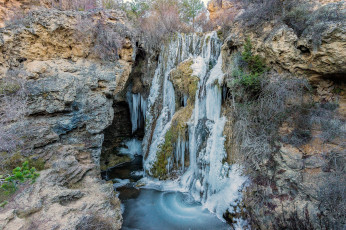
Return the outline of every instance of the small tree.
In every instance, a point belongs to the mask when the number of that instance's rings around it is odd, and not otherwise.
[[[187,21],[191,21],[192,18],[193,29],[194,31],[195,27],[195,19],[198,14],[204,9],[204,3],[200,0],[181,0],[181,4],[180,9],[181,9],[182,17]]]

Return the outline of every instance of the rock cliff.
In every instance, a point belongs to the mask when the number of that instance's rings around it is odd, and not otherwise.
[[[234,61],[233,56],[241,50],[246,38],[250,38],[253,45],[253,52],[261,56],[268,66],[281,75],[303,79],[307,79],[314,91],[307,97],[313,97],[313,103],[325,105],[338,104],[334,109],[320,110],[324,117],[315,114],[322,122],[309,128],[310,132],[308,141],[300,145],[296,145],[282,142],[278,143],[278,150],[268,167],[264,178],[253,181],[255,189],[245,196],[245,205],[255,223],[255,228],[264,229],[276,229],[282,223],[281,227],[295,228],[294,223],[301,223],[300,228],[306,227],[311,229],[328,228],[340,228],[332,221],[328,222],[324,218],[328,215],[332,216],[332,210],[322,208],[324,201],[323,194],[330,196],[339,196],[331,189],[326,193],[326,187],[334,187],[338,169],[328,166],[331,158],[343,165],[344,159],[346,97],[345,92],[346,37],[345,33],[346,25],[344,20],[327,21],[326,17],[324,21],[315,21],[314,25],[308,25],[300,36],[288,25],[282,22],[268,22],[259,30],[248,28],[237,22],[230,28],[229,35],[225,40],[222,53],[224,58],[223,68],[225,72],[229,73],[228,78],[231,79],[230,67]],[[322,9],[326,11],[339,12],[345,16],[345,3],[338,1],[320,1]],[[336,121],[340,121],[341,133],[328,140],[324,139],[324,132],[332,132],[333,128],[323,123],[323,119]],[[212,1],[208,6],[212,18],[232,6],[223,2],[221,6],[218,1]],[[280,135],[287,136],[296,131],[296,127],[284,122],[280,130]],[[264,191],[265,196],[270,198],[260,205],[254,198],[259,191]],[[229,110],[223,109],[231,124],[234,119]],[[232,149],[229,158],[233,159],[235,154],[243,155],[246,153],[236,153],[231,145],[227,148]],[[231,126],[227,138],[232,139],[234,135]],[[310,117],[306,116],[305,124],[310,123]],[[323,23],[322,29],[318,31],[317,26]]]
[[[122,43],[118,48],[119,60],[115,55],[103,60],[95,51],[94,47],[100,39],[88,30],[102,20],[102,25],[120,34],[119,30],[131,31],[125,25],[125,17],[122,12],[112,11],[75,12],[53,10],[41,11],[33,12],[19,24],[13,24],[0,30],[0,78],[4,77],[8,71],[20,71],[25,79],[28,93],[28,113],[23,122],[30,134],[25,141],[31,144],[32,150],[28,153],[36,159],[43,159],[47,169],[41,172],[38,181],[32,186],[24,187],[0,213],[0,229],[86,229],[96,225],[107,229],[120,229],[122,222],[119,199],[115,195],[112,184],[105,183],[100,177],[100,157],[104,136],[103,131],[113,122],[114,116],[113,102],[120,92],[124,89],[134,61],[135,50],[129,33],[121,33]]]

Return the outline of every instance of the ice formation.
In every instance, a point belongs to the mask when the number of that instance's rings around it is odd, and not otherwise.
[[[120,147],[119,152],[123,154],[128,155],[131,157],[134,157],[136,155],[142,155],[142,142],[139,140],[135,138],[134,138],[127,141],[125,141],[126,148],[121,148]]]
[[[172,124],[172,119],[176,111],[175,94],[173,85],[169,78],[171,70],[180,63],[188,59],[194,60],[191,66],[193,76],[197,76],[199,80],[194,103],[194,107],[191,118],[188,122],[188,138],[178,137],[174,146],[172,155],[168,160],[167,171],[171,172],[176,169],[172,162],[180,162],[179,169],[181,176],[174,184],[174,189],[181,191],[189,191],[193,198],[216,215],[221,219],[226,211],[233,211],[232,205],[236,206],[241,199],[241,191],[246,182],[246,178],[242,176],[240,167],[236,165],[229,165],[226,161],[227,156],[224,146],[225,139],[223,135],[226,118],[221,115],[222,93],[222,87],[224,75],[222,68],[221,42],[218,38],[216,32],[212,32],[203,36],[197,35],[186,35],[180,34],[167,45],[163,45],[155,75],[153,79],[149,97],[147,102],[145,134],[143,148],[145,157],[144,166],[145,171],[150,174],[150,170],[157,159],[157,154],[165,140],[165,136]],[[145,178],[147,184],[161,184],[157,180]],[[171,190],[171,186],[160,186],[165,190]],[[182,103],[185,107],[187,99],[185,94]],[[189,160],[188,168],[184,163],[187,156]],[[139,98],[133,99],[133,105],[138,102]],[[138,118],[137,111],[134,117]]]

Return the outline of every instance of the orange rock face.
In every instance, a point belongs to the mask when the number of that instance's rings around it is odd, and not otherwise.
[[[5,26],[6,22],[7,21],[12,19],[17,20],[15,19],[19,19],[32,10],[33,10],[41,8],[46,8],[50,7],[49,0],[0,0],[0,28]]]
[[[233,7],[233,5],[230,1],[224,0],[220,1],[216,0],[213,0],[209,2],[207,8],[210,13],[210,18],[211,20],[215,20],[219,18],[219,16],[225,12],[225,10],[229,9],[229,8]]]

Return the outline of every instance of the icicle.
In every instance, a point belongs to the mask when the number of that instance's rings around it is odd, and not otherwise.
[[[140,93],[136,94],[132,94],[131,91],[131,86],[130,89],[127,94],[127,101],[129,105],[130,113],[132,128],[132,133],[134,133],[137,129],[145,127],[144,126],[146,116],[146,112],[147,102],[144,98]]]

